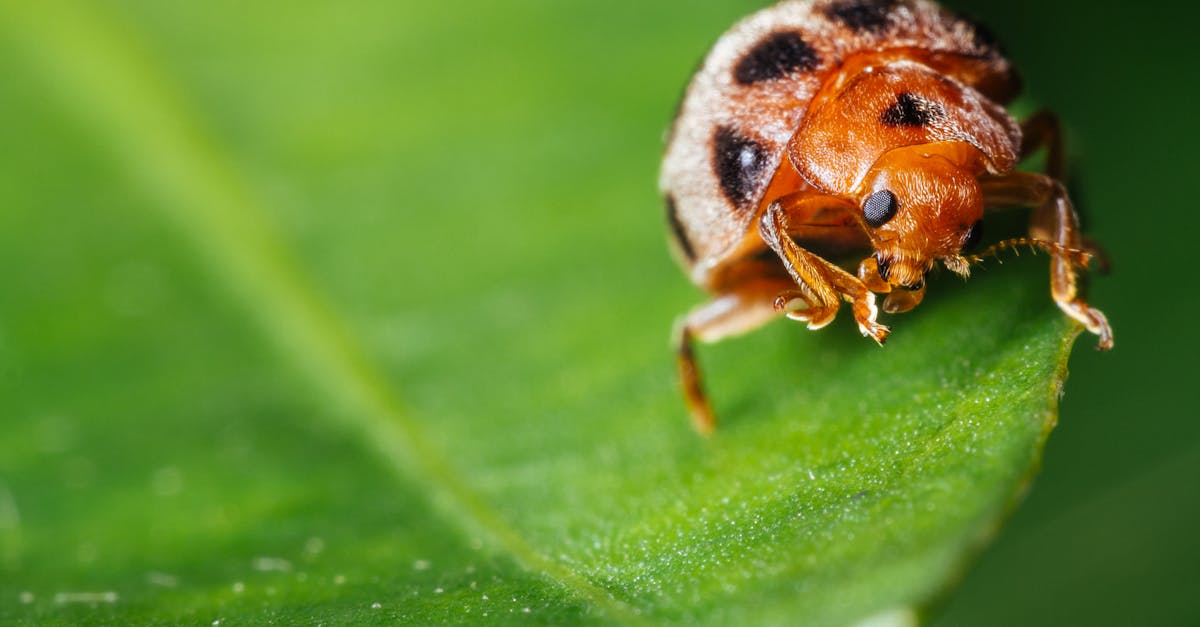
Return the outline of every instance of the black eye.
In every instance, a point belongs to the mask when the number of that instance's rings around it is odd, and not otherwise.
[[[898,206],[897,200],[894,194],[887,190],[879,190],[868,197],[863,206],[864,219],[869,226],[876,228],[888,222],[896,213]]]
[[[962,250],[968,252],[977,248],[981,241],[984,229],[982,220],[978,220],[970,227],[963,241]]]

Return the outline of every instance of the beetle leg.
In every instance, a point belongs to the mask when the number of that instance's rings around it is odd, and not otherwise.
[[[1047,149],[1044,172],[1050,177],[1060,181],[1064,179],[1064,156],[1062,135],[1058,116],[1049,110],[1040,110],[1021,122],[1022,136],[1021,159],[1025,159],[1042,147]],[[1103,274],[1108,274],[1111,264],[1110,257],[1103,248],[1082,234],[1079,241],[1080,248],[1090,253],[1100,261],[1099,271]]]
[[[789,216],[805,216],[814,214],[813,205],[827,205],[831,202],[829,198],[820,194],[802,193],[785,197],[772,203],[761,219],[759,232],[766,244],[779,255],[789,273],[799,287],[807,308],[801,311],[789,311],[789,318],[807,320],[809,329],[818,329],[832,321],[838,311],[840,295],[852,304],[852,310],[861,333],[882,345],[890,331],[887,327],[876,322],[878,312],[875,302],[875,296],[860,280],[841,268],[799,246],[789,234],[793,228],[804,226],[790,223]]]
[[[1045,175],[1021,172],[1016,172],[1000,177],[981,179],[986,207],[1019,205],[1034,207],[1030,230],[1031,238],[1052,242],[1062,248],[1049,251],[1051,256],[1051,290],[1053,298],[1061,310],[1084,325],[1091,332],[1099,337],[1097,349],[1106,350],[1113,348],[1112,329],[1103,313],[1089,306],[1084,298],[1079,294],[1077,264],[1070,251],[1083,249],[1078,227],[1078,219],[1065,189],[1060,182]]]
[[[780,314],[772,304],[781,292],[795,287],[787,277],[769,277],[750,280],[716,296],[711,300],[695,308],[677,322],[673,334],[679,376],[684,398],[697,431],[707,434],[715,428],[715,417],[705,391],[693,347],[694,339],[709,343],[754,330]]]
[[[1022,160],[1043,146],[1047,149],[1045,168],[1045,173],[1052,178],[1059,180],[1063,178],[1064,169],[1063,146],[1060,124],[1057,115],[1048,110],[1040,110],[1021,122],[1022,140],[1020,150]]]

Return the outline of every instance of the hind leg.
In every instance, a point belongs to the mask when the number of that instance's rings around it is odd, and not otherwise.
[[[780,293],[795,289],[795,285],[788,277],[767,277],[750,280],[716,296],[711,300],[696,307],[677,322],[673,335],[679,376],[684,398],[696,430],[704,434],[711,433],[717,424],[705,389],[693,348],[694,340],[710,343],[751,331],[781,315],[774,304]]]

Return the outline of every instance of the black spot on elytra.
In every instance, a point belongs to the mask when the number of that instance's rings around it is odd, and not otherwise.
[[[745,85],[782,78],[796,71],[811,71],[819,65],[820,58],[816,51],[795,31],[783,31],[768,35],[761,40],[737,62],[734,68],[734,78],[740,84]]]
[[[845,0],[833,3],[826,8],[825,13],[830,18],[857,32],[866,32],[877,33],[887,28],[890,22],[891,11],[895,4],[895,0]]]
[[[767,174],[768,155],[765,148],[756,141],[741,134],[736,130],[727,126],[719,126],[714,133],[713,144],[713,166],[722,191],[733,204],[740,208],[753,199],[761,181]]]
[[[676,203],[674,197],[669,194],[664,199],[665,203],[668,225],[675,240],[686,257],[688,261],[695,261],[695,256],[694,246],[687,235],[678,217]]]
[[[921,127],[926,126],[944,114],[943,110],[938,104],[931,102],[907,92],[902,92],[897,96],[897,100],[882,113],[880,119],[883,124],[890,126],[900,126]]]

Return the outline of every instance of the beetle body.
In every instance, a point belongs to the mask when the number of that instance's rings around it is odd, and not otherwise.
[[[961,275],[968,275],[971,247],[979,242],[985,208],[1019,205],[1033,207],[1030,237],[1021,239],[1051,252],[1051,293],[1061,308],[1099,336],[1101,349],[1112,347],[1108,321],[1077,294],[1076,281],[1090,254],[1077,231],[1077,218],[1059,179],[1061,150],[1055,117],[1043,112],[1018,125],[1003,107],[1019,90],[1017,75],[984,29],[925,0],[790,0],[761,11],[740,22],[718,40],[688,87],[670,132],[660,178],[674,252],[691,279],[715,296],[683,318],[676,331],[682,385],[697,427],[706,432],[715,425],[691,348],[693,338],[710,341],[751,330],[782,314],[819,329],[833,320],[843,300],[849,302],[861,332],[882,344],[890,331],[878,322],[875,293],[885,293],[884,311],[905,312],[922,301],[925,274],[938,263]],[[1022,157],[1043,146],[1049,150],[1046,175],[1014,172]],[[831,261],[860,252],[867,253],[854,274]]]

